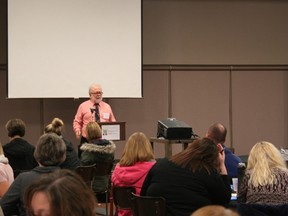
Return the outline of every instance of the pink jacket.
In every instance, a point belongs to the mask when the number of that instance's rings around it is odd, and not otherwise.
[[[135,187],[136,191],[136,194],[140,194],[141,188],[147,174],[151,168],[155,163],[154,161],[152,162],[138,162],[132,166],[120,167],[119,162],[116,166],[112,174],[112,182],[113,186],[131,186]],[[132,211],[128,210],[119,210],[118,212],[118,216],[132,216]]]

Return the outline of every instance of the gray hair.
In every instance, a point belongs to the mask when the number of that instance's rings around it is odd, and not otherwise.
[[[44,166],[57,166],[61,164],[66,158],[66,147],[65,143],[62,138],[57,135],[53,133],[48,133],[43,135],[39,138],[39,139],[35,149],[34,156],[37,162]]]

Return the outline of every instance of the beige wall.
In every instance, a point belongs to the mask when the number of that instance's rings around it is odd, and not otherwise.
[[[279,26],[273,26],[273,32],[269,32],[268,52],[256,42],[258,34],[246,34],[253,46],[253,50],[233,41],[241,40],[243,32],[233,33],[233,40],[229,42],[229,46],[219,46],[215,44],[207,44],[207,37],[200,31],[195,41],[195,34],[191,34],[190,24],[199,28],[207,25],[207,20],[198,19],[203,12],[215,14],[210,1],[157,1],[143,0],[143,57],[144,61],[143,80],[143,99],[107,99],[113,109],[118,121],[126,121],[126,137],[136,131],[142,131],[150,137],[156,135],[157,122],[168,117],[174,117],[187,123],[193,127],[193,131],[200,136],[204,136],[208,125],[218,121],[224,123],[228,129],[227,145],[235,148],[237,154],[247,154],[255,141],[264,140],[272,141],[278,147],[282,146],[287,147],[288,139],[288,69],[287,36],[287,27],[284,31],[280,22]],[[0,141],[5,144],[8,140],[4,126],[10,118],[22,118],[27,124],[27,132],[26,139],[35,145],[45,126],[56,116],[62,118],[66,125],[64,135],[76,145],[79,142],[75,139],[72,129],[72,122],[78,106],[84,99],[76,101],[72,99],[22,99],[16,100],[6,99],[7,87],[5,28],[5,17],[2,5],[5,1],[1,0],[0,15],[1,19],[0,42]],[[271,15],[274,9],[280,16],[271,16],[272,22],[278,22],[283,15],[282,10],[286,11],[284,20],[288,20],[287,5],[284,1],[256,1],[249,1],[252,9],[260,8],[259,14],[248,11],[249,19],[262,20],[264,10]],[[231,5],[227,3],[232,1],[217,1],[217,12],[222,15],[222,28],[231,27],[229,20],[227,9],[233,7],[234,13],[241,13],[247,6],[248,1],[239,1]],[[155,152],[157,157],[164,157],[164,145],[155,145]],[[120,157],[125,141],[117,142],[116,158]],[[173,145],[173,154],[181,150],[180,145]],[[215,31],[215,37],[224,34]],[[259,29],[267,31],[261,23]],[[230,55],[233,49],[238,51]],[[210,23],[209,31],[214,26]],[[253,25],[263,22],[255,21]],[[254,64],[253,68],[248,64]],[[244,15],[243,19],[248,20]]]

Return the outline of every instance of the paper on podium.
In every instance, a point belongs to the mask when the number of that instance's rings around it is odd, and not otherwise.
[[[99,124],[102,130],[102,137],[103,139],[112,140],[114,141],[125,140],[125,122],[99,122]]]
[[[108,140],[120,140],[120,125],[102,125],[102,138]]]

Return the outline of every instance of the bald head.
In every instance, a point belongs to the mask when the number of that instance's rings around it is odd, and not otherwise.
[[[226,139],[227,130],[225,126],[223,124],[219,123],[213,123],[208,129],[206,136],[211,139],[216,143],[219,143],[224,144]]]

